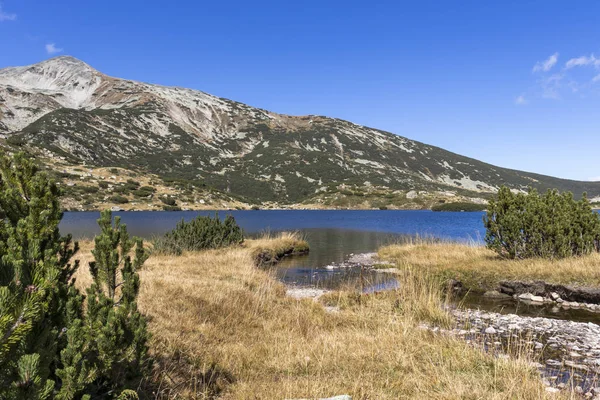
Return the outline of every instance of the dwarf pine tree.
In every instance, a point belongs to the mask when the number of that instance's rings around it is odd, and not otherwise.
[[[71,264],[69,260],[77,250],[77,245],[72,245],[70,236],[60,237],[58,227],[62,214],[58,200],[58,188],[25,154],[21,153],[12,158],[0,156],[0,399],[46,399],[52,396],[56,384],[54,372],[58,362],[58,353],[65,345],[64,330],[74,315],[66,309],[80,308],[80,299],[74,289],[71,278],[77,267],[77,263]]]
[[[137,307],[137,297],[140,286],[138,271],[148,257],[141,239],[130,239],[125,225],[121,225],[119,217],[115,218],[113,227],[111,211],[103,211],[98,222],[101,228],[101,234],[95,238],[95,247],[93,253],[95,261],[90,263],[90,270],[94,282],[87,291],[87,323],[93,338],[94,362],[98,369],[98,374],[111,384],[113,388],[126,389],[129,382],[144,373],[148,366],[147,345],[148,333],[145,319]]]
[[[0,155],[0,399],[59,399],[64,400],[98,398],[134,398],[137,394],[129,388],[128,379],[144,372],[147,365],[147,332],[145,320],[137,309],[136,302],[140,284],[137,272],[147,257],[140,240],[136,240],[133,261],[130,256],[134,243],[128,236],[125,227],[118,222],[112,229],[110,212],[102,214],[100,221],[103,233],[96,239],[95,262],[89,266],[95,282],[88,290],[87,313],[83,309],[84,298],[76,288],[73,277],[79,262],[70,263],[71,259],[78,249],[69,236],[60,236],[58,226],[62,217],[59,201],[59,188],[24,154],[18,154],[12,158]]]
[[[501,187],[495,199],[490,200],[484,220],[487,246],[502,256],[509,258],[528,258],[532,257],[559,258],[582,255],[599,250],[600,240],[600,219],[597,213],[593,211],[585,193],[580,201],[575,200],[570,192],[560,193],[556,190],[549,190],[541,196],[536,190],[531,190],[527,193],[514,193],[506,187]]]

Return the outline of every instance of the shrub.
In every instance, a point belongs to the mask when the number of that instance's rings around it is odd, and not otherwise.
[[[114,195],[109,198],[109,199],[111,202],[119,204],[124,204],[129,202],[128,198],[120,195]]]
[[[466,202],[455,202],[451,203],[445,203],[432,206],[431,210],[440,212],[441,211],[446,211],[459,212],[463,211],[468,212],[482,211],[486,209],[487,206],[483,204],[479,204]]]
[[[180,211],[182,210],[181,207],[177,206],[175,206],[163,205],[163,211]]]
[[[100,181],[98,184],[99,188],[103,189],[107,189],[109,186],[109,182],[105,181]]]
[[[132,192],[136,197],[147,197],[152,195],[155,193],[156,189],[150,186],[142,186]]]
[[[58,228],[61,218],[58,187],[23,154],[17,154],[12,160],[3,156],[0,160],[0,320],[0,398],[9,400],[18,399],[74,399],[138,397],[133,390],[139,388],[139,380],[133,378],[149,370],[146,344],[148,335],[145,320],[136,307],[139,279],[136,272],[147,258],[141,240],[137,240],[133,262],[129,254],[133,247],[126,230],[117,220],[114,229],[111,225],[111,212],[104,212],[99,221],[103,233],[96,238],[95,263],[89,264],[94,283],[88,290],[87,313],[83,311],[84,298],[77,289],[72,278],[79,264],[70,262],[78,247],[69,236],[61,237]]]
[[[148,197],[153,195],[155,189],[144,186],[132,192],[134,196],[139,197]]]
[[[229,215],[222,221],[219,218],[217,213],[215,217],[205,216],[199,216],[188,222],[181,220],[174,229],[154,241],[154,250],[160,253],[173,254],[179,254],[184,251],[195,251],[218,248],[234,245],[238,245],[242,243],[244,239],[243,231],[236,222],[233,216]]]
[[[165,196],[167,197],[160,197],[161,202],[169,206],[174,206],[177,204],[176,199],[170,196]]]
[[[600,218],[592,209],[585,195],[577,202],[570,192],[560,193],[556,190],[549,190],[542,196],[535,190],[530,190],[527,194],[513,193],[506,187],[502,187],[495,199],[490,200],[484,220],[487,247],[495,251],[502,256],[510,259],[535,257],[554,258],[561,258],[586,254],[599,250],[600,242]]]
[[[95,186],[81,186],[80,188],[81,192],[90,194],[97,193],[99,190],[99,188]]]

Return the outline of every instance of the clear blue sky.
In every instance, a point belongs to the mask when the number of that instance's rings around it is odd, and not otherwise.
[[[277,112],[296,115],[315,114],[336,117],[385,130],[498,165],[573,179],[600,178],[600,77],[593,81],[600,73],[600,2],[596,1],[359,1],[151,1],[0,0],[0,67],[31,64],[55,55],[66,54],[80,58],[99,70],[110,75],[142,81],[193,88]]]

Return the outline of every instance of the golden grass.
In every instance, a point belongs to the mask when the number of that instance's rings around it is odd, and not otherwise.
[[[494,289],[499,281],[506,280],[542,280],[550,283],[580,286],[600,286],[600,254],[596,253],[581,257],[553,260],[541,259],[509,260],[501,258],[492,251],[482,246],[451,243],[412,243],[386,246],[379,250],[379,257],[396,263],[400,269],[409,267],[439,276],[458,279],[472,289],[479,289],[483,290]]]
[[[401,277],[404,289],[361,297],[354,293],[331,294],[324,300],[340,306],[340,312],[328,314],[320,304],[309,299],[298,301],[285,296],[285,287],[265,271],[256,267],[252,249],[282,245],[277,239],[261,239],[240,247],[171,256],[152,255],[140,272],[142,285],[138,305],[147,316],[152,335],[151,352],[156,360],[157,397],[199,399],[216,397],[226,399],[266,399],[311,398],[348,394],[355,399],[397,399],[401,398],[454,399],[544,399],[545,391],[536,371],[523,360],[496,359],[479,351],[460,341],[417,328],[421,318],[446,319],[440,310],[441,296],[427,279],[410,272]],[[78,257],[87,262],[91,245],[86,243]],[[79,284],[86,282],[85,267],[78,274]]]

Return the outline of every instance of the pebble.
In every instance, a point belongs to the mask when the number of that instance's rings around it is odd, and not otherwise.
[[[312,288],[290,288],[286,290],[286,295],[296,299],[311,298],[316,300],[323,295],[328,292],[327,290]]]
[[[496,329],[493,327],[489,327],[485,329],[485,333],[488,334],[496,334]]]
[[[485,340],[494,345],[496,340],[507,338],[513,342],[512,336],[517,332],[516,339],[537,352],[543,352],[546,348],[552,351],[553,357],[544,361],[547,366],[560,369],[564,366],[587,373],[600,373],[600,325],[593,323],[587,323],[538,317],[518,316],[514,314],[502,314],[477,310],[464,310],[456,309],[451,311],[457,322],[457,326],[452,332],[459,335],[466,325],[471,329],[469,339],[477,343],[477,335],[485,334],[492,337]],[[461,336],[466,336],[463,331]]]

